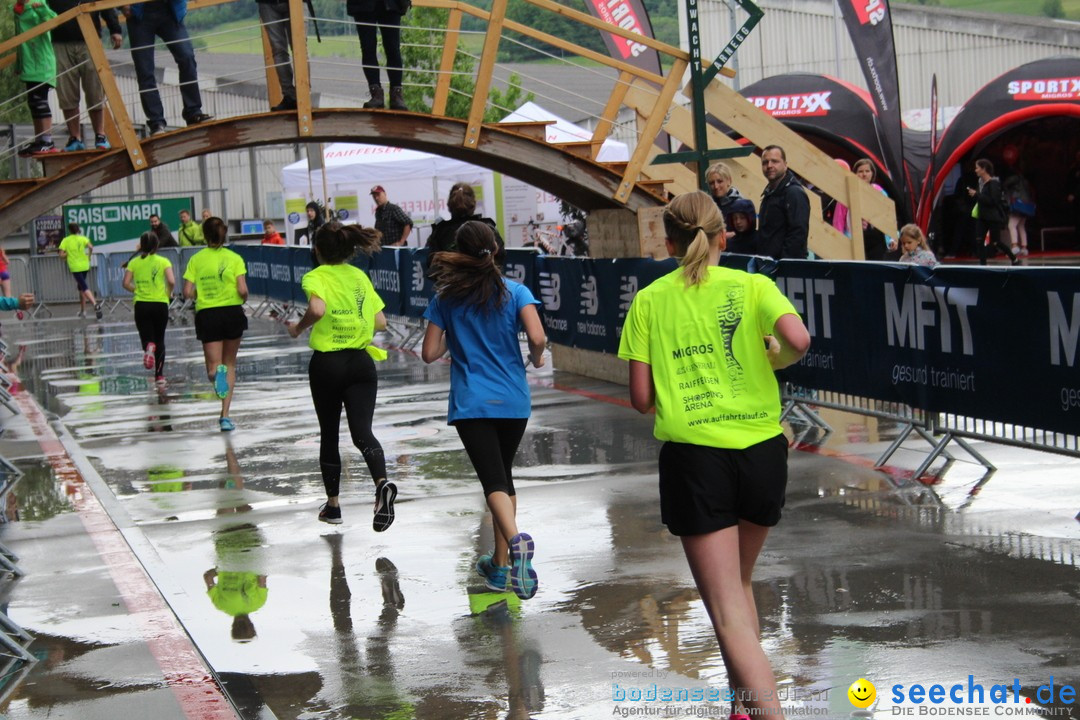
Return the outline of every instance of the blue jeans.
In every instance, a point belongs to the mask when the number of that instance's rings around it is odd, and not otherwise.
[[[170,9],[158,3],[146,3],[142,19],[128,18],[128,31],[143,110],[150,126],[163,126],[167,123],[155,76],[154,48],[155,36],[166,43],[178,66],[184,119],[188,120],[202,113],[202,105],[197,76],[197,69],[193,47],[185,26],[176,20]]]

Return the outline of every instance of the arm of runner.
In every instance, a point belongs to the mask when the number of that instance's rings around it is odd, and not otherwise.
[[[317,323],[325,314],[326,310],[326,304],[324,300],[316,295],[310,295],[307,309],[304,314],[298,322],[287,325],[290,336],[294,338],[298,337],[303,331]]]
[[[655,405],[655,389],[650,365],[641,361],[629,360],[629,387],[632,406],[640,413],[648,413]]]
[[[133,273],[129,270],[125,270],[125,271],[122,283],[123,288],[134,294],[135,290],[133,279]]]
[[[431,363],[445,355],[447,351],[447,347],[444,329],[434,323],[429,321],[426,329],[421,352],[422,359],[427,363]]]
[[[183,293],[184,297],[192,300],[196,299],[196,286],[189,280],[185,280],[183,288]]]
[[[167,268],[166,267],[165,276],[167,287],[167,295],[171,298],[173,294],[176,283],[173,269],[171,266]],[[126,274],[125,280],[126,282],[127,275]]]
[[[768,351],[770,363],[774,370],[782,369],[799,361],[808,351],[810,344],[810,336],[800,317],[790,313],[781,316],[776,322],[774,328],[774,335],[779,347],[771,345]]]
[[[376,331],[381,331],[387,329],[387,322],[386,317],[384,312],[380,311],[375,315],[374,322],[374,327]]]
[[[539,368],[544,366],[544,353],[546,346],[546,336],[535,304],[528,304],[521,308],[519,316],[527,337],[529,348],[529,357],[534,367]]]
[[[237,278],[237,290],[242,300],[246,302],[249,294],[248,287],[246,283],[246,275],[239,275]]]

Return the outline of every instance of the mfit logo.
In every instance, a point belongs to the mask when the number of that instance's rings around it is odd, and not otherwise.
[[[539,274],[539,283],[541,291],[541,299],[546,310],[553,311],[558,311],[561,307],[561,297],[560,293],[561,281],[561,277],[544,271]]]
[[[587,275],[582,283],[581,287],[580,314],[594,316],[598,314],[599,308],[599,301],[596,278],[592,275]]]
[[[851,6],[857,17],[861,25],[869,24],[876,25],[885,19],[887,15],[887,5],[885,0],[850,0]]]
[[[827,116],[831,108],[830,101],[831,91],[824,91],[820,92],[775,96],[758,96],[745,98],[757,107],[764,110],[774,117],[802,117]]]
[[[620,292],[618,309],[619,313],[619,318],[624,318],[629,309],[632,302],[638,291],[639,287],[637,276],[620,276],[619,287]]]
[[[526,279],[526,267],[521,264],[515,264],[507,263],[503,273],[505,278],[524,284]]]
[[[1065,77],[1065,78],[1030,80],[1018,80],[1010,81],[1007,86],[1007,92],[1015,101],[1034,101],[1057,100],[1073,101],[1080,100],[1080,77]]]
[[[425,276],[423,267],[421,262],[414,260],[412,264],[413,268],[411,284],[411,288],[413,292],[421,292],[424,287]]]

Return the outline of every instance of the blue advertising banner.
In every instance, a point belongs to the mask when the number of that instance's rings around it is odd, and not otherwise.
[[[308,247],[303,248],[293,247],[287,248],[290,258],[291,279],[289,281],[289,292],[288,299],[294,303],[307,303],[307,298],[302,288],[302,277],[313,268],[312,250]],[[267,252],[273,252],[275,248],[267,246]],[[271,265],[271,276],[273,279],[273,265]],[[281,248],[276,248],[277,252],[281,252]]]
[[[269,266],[262,256],[262,250],[261,246],[234,245],[230,249],[238,253],[244,261],[247,271],[246,280],[248,287],[249,295],[266,296],[276,300],[282,300],[282,298],[271,296],[268,291]]]
[[[429,253],[427,249],[404,249],[399,252],[400,273],[402,280],[403,310],[405,316],[417,318],[422,317],[434,293],[434,285],[427,275],[427,258]]]
[[[376,291],[385,304],[384,312],[389,315],[404,315],[404,310],[401,275],[398,255],[406,249],[394,247],[395,248],[385,248],[371,257],[368,274]]]
[[[530,289],[539,300],[539,289],[536,283],[536,265],[537,251],[532,249],[516,248],[507,248],[506,253],[506,258],[503,271],[504,277],[517,282]]]

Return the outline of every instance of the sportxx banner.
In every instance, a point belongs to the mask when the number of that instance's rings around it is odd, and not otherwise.
[[[771,276],[803,319],[813,342],[804,360],[781,373],[784,379],[808,388],[834,391],[918,408],[1080,435],[1080,268],[929,268],[882,263],[775,260],[724,254],[722,265]],[[639,290],[676,268],[674,260],[557,258],[510,250],[506,269],[524,279],[541,304],[541,317],[550,342],[606,353],[616,353],[627,310]],[[393,247],[356,263],[368,271],[389,315],[421,316],[433,290],[423,271],[424,251]],[[252,293],[266,287],[276,300],[297,300],[301,275],[310,269],[310,253],[297,249],[239,246],[235,249],[248,261]],[[266,282],[267,268],[288,258],[292,283]]]

